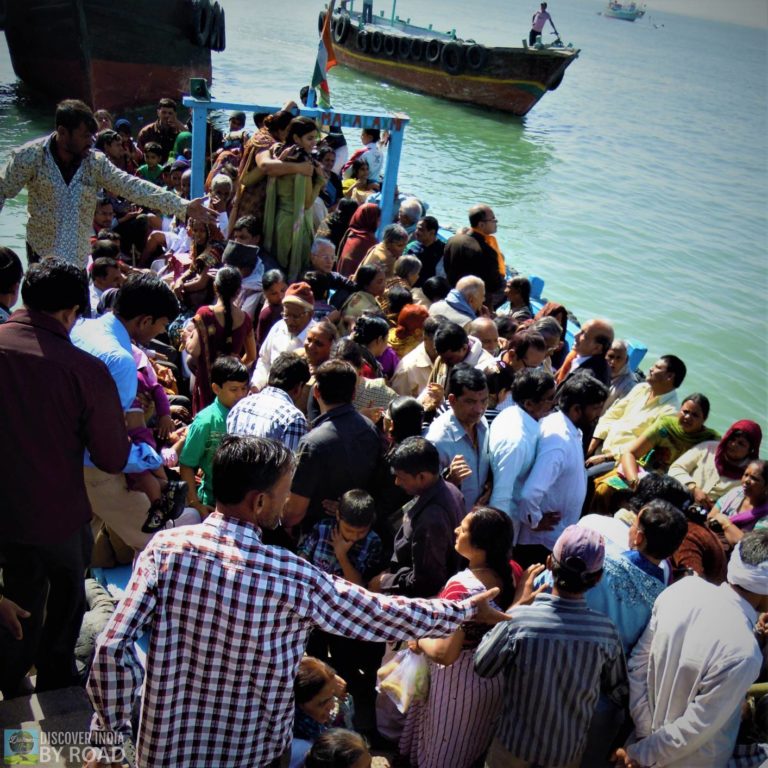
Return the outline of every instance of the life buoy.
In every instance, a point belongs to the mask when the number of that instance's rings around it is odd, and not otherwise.
[[[370,44],[370,50],[374,53],[378,53],[382,50],[383,40],[383,34],[379,30],[375,30],[371,33]]]
[[[336,43],[343,44],[349,32],[350,20],[348,15],[344,14],[337,18],[333,28],[333,38]]]
[[[426,46],[426,58],[429,63],[436,63],[440,61],[443,48],[442,43],[436,39],[431,39]]]
[[[483,45],[473,44],[472,45],[466,46],[464,54],[466,63],[469,69],[476,71],[481,70],[484,66],[487,60],[487,50]]]
[[[365,30],[358,30],[356,38],[356,49],[362,52],[367,52],[369,48],[370,44],[370,34]]]
[[[413,61],[419,61],[423,58],[425,46],[424,41],[420,38],[412,38],[411,41],[410,59]]]
[[[548,91],[553,91],[557,89],[561,83],[563,79],[563,73],[560,73],[554,80],[552,83],[547,86]]]
[[[212,6],[208,0],[194,0],[192,7],[192,41],[197,45],[203,47],[207,46],[210,39],[214,21],[214,15]]]
[[[225,13],[219,2],[215,2],[213,6],[213,19],[212,30],[209,45],[210,49],[214,51],[220,52],[224,50],[226,45],[225,30]]]
[[[413,41],[411,37],[400,37],[398,40],[398,54],[401,58],[406,59],[410,58]]]
[[[441,55],[440,61],[443,68],[449,75],[457,75],[462,71],[464,62],[464,55],[463,46],[455,41],[451,41],[444,46]]]
[[[396,38],[392,35],[384,35],[383,44],[383,50],[385,54],[390,57],[394,57],[397,51],[398,47],[398,42]]]

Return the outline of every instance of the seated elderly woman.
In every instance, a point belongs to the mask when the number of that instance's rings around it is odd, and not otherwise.
[[[732,549],[747,531],[768,529],[768,462],[756,458],[748,464],[741,479],[741,483],[719,499],[707,517],[708,526],[714,531],[721,533],[727,550]]]
[[[628,348],[628,343],[622,339],[615,339],[606,355],[606,361],[610,370],[611,380],[608,397],[603,409],[604,414],[614,402],[623,398],[631,391],[638,382],[636,374],[630,370]]]
[[[424,212],[423,206],[420,200],[414,197],[408,197],[401,202],[397,219],[398,223],[407,231],[409,237],[413,237],[418,223]]]
[[[385,295],[378,300],[383,310],[388,316],[393,315],[391,321],[396,323],[397,313],[401,307],[396,312],[390,309],[387,293],[394,287],[401,287],[407,290],[413,299],[415,292],[414,285],[418,279],[421,267],[421,263],[415,256],[403,255],[396,260],[394,270],[394,276],[386,280],[385,287]]]
[[[380,266],[384,269],[387,279],[395,276],[395,263],[402,255],[408,240],[408,235],[404,228],[397,224],[390,224],[384,228],[382,241],[371,249],[366,255],[362,262],[362,266],[375,265]]]
[[[564,306],[553,302],[548,302],[535,314],[535,319],[537,320],[543,317],[554,317],[560,325],[561,329],[561,345],[559,349],[552,354],[552,366],[556,372],[562,365],[570,350],[570,346],[566,338],[567,334],[568,312]]]
[[[668,474],[687,487],[692,494],[697,505],[709,510],[720,497],[738,485],[748,464],[758,457],[762,436],[761,427],[751,420],[739,420],[731,426],[720,441],[704,441],[689,450],[681,456],[670,466]]]
[[[592,504],[592,511],[608,514],[615,511],[628,493],[635,489],[641,477],[648,472],[665,473],[671,464],[687,451],[700,443],[719,439],[719,433],[703,426],[709,414],[710,406],[708,398],[701,393],[694,393],[684,398],[678,414],[661,416],[621,454],[619,466],[595,480],[595,493]]]

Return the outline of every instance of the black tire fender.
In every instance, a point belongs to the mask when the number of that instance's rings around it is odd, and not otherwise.
[[[318,33],[322,33],[326,15],[326,11],[322,11],[319,13],[318,20]]]
[[[350,25],[349,15],[343,14],[337,18],[333,28],[333,38],[335,43],[343,44],[348,36]]]
[[[441,59],[443,48],[442,43],[436,39],[431,39],[426,45],[426,53],[425,51],[426,58],[429,63],[438,63]]]
[[[194,0],[192,7],[192,41],[197,45],[204,47],[208,45],[213,27],[214,19],[214,12],[209,0]]]
[[[409,58],[413,61],[420,61],[424,55],[425,47],[424,41],[420,38],[413,38],[411,41],[411,46]]]
[[[356,49],[362,52],[368,52],[370,45],[370,33],[365,30],[358,30],[356,37]]]
[[[464,61],[464,53],[463,46],[455,41],[451,41],[444,46],[441,54],[440,61],[443,68],[449,75],[459,75],[463,69]]]
[[[483,45],[473,44],[465,47],[465,55],[464,57],[468,68],[475,71],[481,70],[487,61],[488,51]]]
[[[375,30],[371,33],[370,44],[370,49],[373,53],[377,53],[381,52],[384,38],[383,34],[379,30]]]
[[[398,40],[398,44],[397,49],[399,57],[403,59],[409,59],[411,55],[411,51],[413,46],[413,39],[409,37],[400,37]]]
[[[390,57],[394,57],[396,55],[398,48],[398,42],[396,37],[392,35],[384,35],[383,42],[383,50],[386,56]]]

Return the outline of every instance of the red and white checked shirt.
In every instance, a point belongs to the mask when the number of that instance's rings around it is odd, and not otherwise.
[[[132,644],[147,630],[150,635],[145,684],[137,745],[137,762],[144,768],[168,767],[203,768],[250,768],[266,765],[285,751],[291,740],[294,710],[293,683],[311,627],[367,641],[393,641],[426,636],[447,636],[476,612],[467,601],[416,600],[378,595],[322,572],[286,550],[263,545],[258,527],[213,513],[201,525],[159,532],[140,557],[124,597],[99,639],[88,687],[95,711],[91,730],[130,733],[131,703],[144,675]]]

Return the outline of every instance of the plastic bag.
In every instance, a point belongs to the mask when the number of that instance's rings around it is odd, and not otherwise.
[[[401,713],[406,713],[412,702],[425,700],[429,690],[429,667],[426,657],[421,654],[416,654],[407,649],[403,649],[397,653],[393,659],[378,670],[377,675],[378,681],[376,689],[389,697]]]

